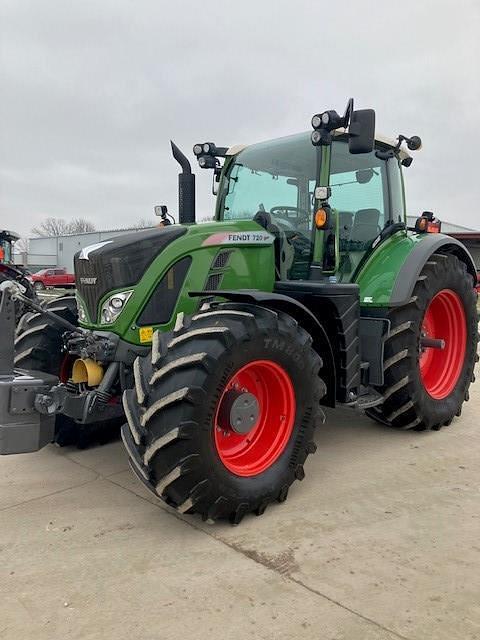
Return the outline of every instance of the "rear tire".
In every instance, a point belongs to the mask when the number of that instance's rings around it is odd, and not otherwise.
[[[160,498],[182,513],[200,513],[205,521],[226,518],[236,525],[249,511],[261,515],[269,503],[286,499],[290,484],[304,477],[303,465],[308,454],[314,453],[313,428],[324,418],[319,403],[326,390],[325,385],[318,375],[322,360],[311,347],[312,339],[290,316],[253,305],[228,303],[219,305],[187,319],[179,314],[175,331],[168,334],[155,333],[151,356],[137,359],[134,367],[135,388],[124,393],[124,408],[129,423],[122,428],[122,436],[129,454],[132,468],[143,482]],[[258,383],[259,418],[250,432],[241,435],[230,426],[232,413],[226,423],[221,416],[225,393],[243,393],[250,392]],[[246,376],[245,388],[241,389],[234,382]],[[294,405],[287,389],[293,389]],[[236,449],[246,452],[244,456],[235,454]],[[265,435],[265,448],[258,445]],[[256,382],[245,371],[254,372]],[[288,422],[284,430],[279,421]]]
[[[390,333],[386,341],[384,366],[385,384],[380,390],[385,399],[383,405],[366,412],[371,418],[390,426],[405,429],[436,430],[451,423],[454,417],[460,415],[463,402],[469,399],[469,387],[474,378],[474,366],[477,359],[478,323],[474,285],[464,263],[453,255],[434,254],[425,265],[414,288],[412,299],[407,305],[391,310],[388,316],[391,322]],[[433,338],[447,338],[444,352],[434,349],[420,350],[421,333],[433,333]]]

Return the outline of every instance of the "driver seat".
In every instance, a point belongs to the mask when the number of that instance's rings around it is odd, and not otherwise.
[[[363,244],[366,250],[366,246],[376,238],[380,231],[379,227],[380,213],[379,209],[370,208],[358,210],[355,216],[350,236],[350,242],[357,242]]]

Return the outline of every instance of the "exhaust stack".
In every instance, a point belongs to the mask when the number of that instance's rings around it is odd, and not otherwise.
[[[172,154],[176,161],[180,164],[182,171],[178,176],[178,216],[180,224],[191,224],[195,223],[195,176],[192,172],[190,162],[173,141],[171,141]]]

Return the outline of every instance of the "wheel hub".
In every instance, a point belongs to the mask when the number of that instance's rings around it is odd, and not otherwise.
[[[259,403],[256,397],[252,393],[246,392],[237,396],[231,406],[229,419],[231,428],[237,433],[244,434],[250,432],[257,422],[259,415]]]
[[[243,435],[248,434],[257,424],[260,414],[260,405],[257,397],[246,389],[241,389],[236,385],[225,392],[222,402],[219,409],[219,422],[227,429],[226,433],[229,434],[230,429],[235,433]]]

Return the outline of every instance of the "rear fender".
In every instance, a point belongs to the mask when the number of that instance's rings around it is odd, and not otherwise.
[[[369,258],[356,278],[356,282],[360,287],[360,299],[362,307],[389,307],[401,306],[409,301],[418,278],[425,264],[434,253],[452,253],[465,263],[468,272],[476,282],[476,270],[474,262],[470,254],[463,244],[456,239],[442,234],[421,234],[398,232],[379,245]]]
[[[474,286],[477,280],[476,266],[470,253],[462,243],[454,238],[437,234],[430,234],[425,237],[425,240],[415,246],[414,250],[410,253],[396,277],[392,291],[390,302],[390,306],[401,306],[410,300],[417,280],[425,264],[434,253],[451,254],[455,255],[459,260],[465,263],[467,271],[472,277],[472,286]]]

